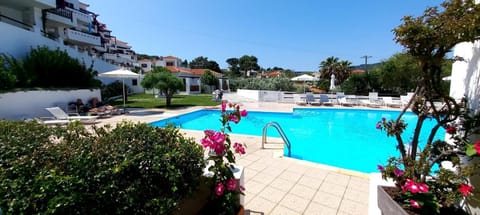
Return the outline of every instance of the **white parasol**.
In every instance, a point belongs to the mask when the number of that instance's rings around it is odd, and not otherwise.
[[[122,90],[123,96],[123,112],[125,112],[125,99],[126,101],[125,94],[125,86],[124,79],[129,78],[138,78],[139,75],[138,74],[126,69],[122,68],[120,69],[98,74],[99,77],[112,78],[117,78],[122,79],[122,86],[123,92]]]

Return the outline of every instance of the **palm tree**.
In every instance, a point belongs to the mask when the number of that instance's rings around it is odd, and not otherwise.
[[[346,60],[340,61],[339,58],[331,56],[332,57],[329,57],[325,60],[320,63],[320,77],[326,79],[330,79],[331,75],[335,75],[336,84],[341,83],[347,79],[349,77],[350,73],[351,62],[350,62]]]

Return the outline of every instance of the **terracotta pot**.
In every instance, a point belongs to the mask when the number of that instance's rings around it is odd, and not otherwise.
[[[383,186],[377,186],[377,198],[378,208],[381,210],[382,214],[395,215],[408,215],[408,213],[394,200],[391,197],[383,188]]]

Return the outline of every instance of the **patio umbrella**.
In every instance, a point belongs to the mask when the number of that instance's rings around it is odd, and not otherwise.
[[[125,86],[124,79],[129,78],[138,78],[139,75],[138,74],[126,69],[122,68],[120,69],[98,74],[99,77],[112,78],[117,78],[122,79],[122,86],[123,92],[122,90],[123,98],[123,112],[125,112],[125,100],[126,102],[125,93]]]
[[[304,75],[297,76],[291,79],[293,81],[303,81],[303,84],[304,86],[306,81],[316,81],[319,79],[317,78],[306,74],[302,74]],[[304,94],[305,92],[305,86],[304,87]]]
[[[331,76],[330,85],[329,89],[331,90],[331,91],[335,89],[335,76],[333,73]]]

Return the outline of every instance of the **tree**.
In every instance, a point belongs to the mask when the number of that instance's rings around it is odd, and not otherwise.
[[[333,56],[329,57],[320,63],[320,68],[319,73],[320,71],[320,77],[326,79],[330,79],[332,74],[335,75],[335,84],[337,85],[342,83],[349,77],[350,73],[351,62],[344,60],[345,61],[340,61],[338,57],[334,57]]]
[[[247,72],[252,71],[256,71],[260,69],[260,67],[258,64],[258,59],[254,56],[243,55],[239,60],[239,69],[244,72],[244,77],[247,77]]]
[[[214,61],[209,61],[207,57],[200,56],[192,60],[189,64],[190,68],[195,69],[209,69],[213,71],[220,72],[221,72],[220,68],[218,63]]]
[[[156,89],[160,90],[160,92],[166,96],[166,107],[170,107],[173,96],[178,90],[184,89],[184,85],[182,79],[175,76],[171,73],[164,67],[155,67],[152,71],[145,76],[141,83],[142,87],[149,89]]]
[[[218,78],[209,70],[205,70],[204,74],[201,77],[201,82],[211,87],[212,90],[214,88],[211,86],[216,86],[218,83]]]
[[[229,58],[225,61],[229,64],[229,69],[231,73],[231,77],[237,77],[241,76],[239,64],[239,59],[237,58]]]

